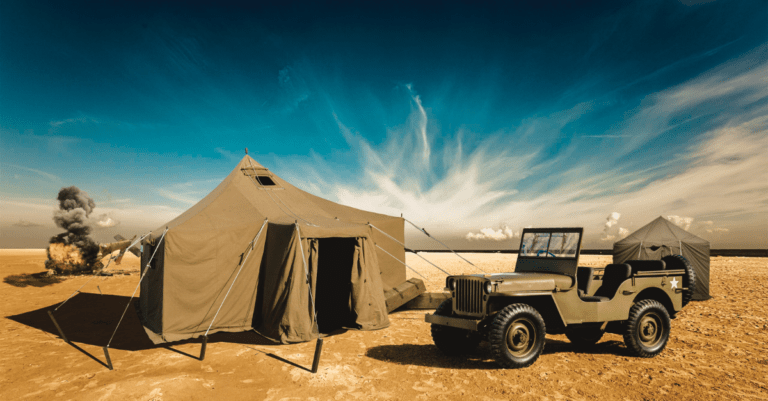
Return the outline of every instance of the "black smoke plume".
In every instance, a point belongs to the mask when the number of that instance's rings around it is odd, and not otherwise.
[[[51,244],[57,244],[72,245],[79,249],[83,262],[83,266],[71,266],[76,270],[90,269],[96,264],[99,250],[98,245],[89,236],[92,229],[87,219],[96,205],[92,198],[75,186],[60,189],[58,194],[59,210],[55,211],[53,219],[56,225],[67,231],[49,239]],[[50,247],[46,267],[62,270],[51,257]]]

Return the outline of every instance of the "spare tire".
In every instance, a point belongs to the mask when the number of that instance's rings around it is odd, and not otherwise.
[[[697,282],[695,273],[692,266],[688,260],[681,255],[670,255],[662,258],[666,265],[666,270],[684,270],[685,272],[683,279],[682,287],[684,288],[682,295],[682,306],[685,307],[690,302],[695,291]]]

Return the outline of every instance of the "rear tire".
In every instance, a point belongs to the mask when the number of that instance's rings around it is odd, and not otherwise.
[[[567,329],[565,334],[569,341],[577,347],[587,347],[595,345],[602,337],[604,333],[599,327],[585,327],[575,326]]]
[[[445,355],[454,356],[465,354],[474,351],[478,346],[481,340],[481,336],[479,332],[456,328],[447,326],[431,324],[431,332],[434,343]],[[452,313],[452,299],[447,299],[441,303],[435,311],[435,315],[451,317]]]
[[[491,324],[489,340],[494,357],[498,364],[505,368],[525,368],[535,362],[542,352],[544,348],[546,331],[545,322],[537,310],[526,304],[512,304],[498,312]]]
[[[668,341],[671,327],[669,314],[664,306],[656,300],[642,300],[637,303],[631,308],[624,335],[624,340],[629,352],[636,356],[646,358],[650,358],[655,356],[662,352]]]
[[[688,289],[683,291],[682,296],[682,306],[684,307],[691,301],[697,286],[696,276],[692,266],[686,258],[680,255],[670,255],[663,258],[662,259],[665,263],[667,270],[685,270],[685,273],[683,277],[682,287]]]

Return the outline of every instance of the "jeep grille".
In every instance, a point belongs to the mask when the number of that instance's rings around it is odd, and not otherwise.
[[[484,295],[483,286],[486,280],[482,279],[458,278],[456,280],[457,284],[455,294],[455,312],[461,313],[478,315],[483,313],[483,297]]]

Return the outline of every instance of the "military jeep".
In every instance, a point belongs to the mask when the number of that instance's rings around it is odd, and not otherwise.
[[[426,320],[430,324],[434,343],[444,354],[457,355],[473,351],[483,339],[489,343],[495,360],[504,368],[521,368],[531,365],[543,351],[546,334],[564,334],[576,347],[588,347],[597,343],[606,332],[623,335],[629,353],[641,357],[654,357],[666,347],[671,327],[670,320],[690,301],[695,285],[694,273],[689,261],[675,254],[659,260],[635,260],[620,264],[610,264],[604,268],[578,267],[583,228],[536,228],[524,230],[514,273],[450,276],[446,280],[446,289],[451,295]]]

